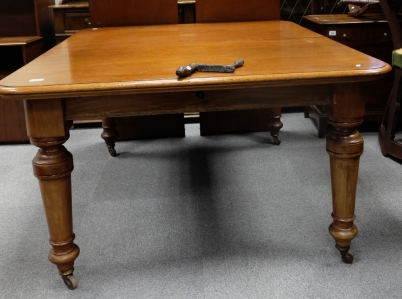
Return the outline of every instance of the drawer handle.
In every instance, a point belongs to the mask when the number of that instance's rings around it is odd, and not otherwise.
[[[345,34],[343,34],[343,38],[346,38],[348,36]]]
[[[385,31],[384,36],[387,37],[388,35],[387,31],[386,33]]]
[[[90,18],[85,18],[84,20],[85,24],[90,26],[91,24]]]

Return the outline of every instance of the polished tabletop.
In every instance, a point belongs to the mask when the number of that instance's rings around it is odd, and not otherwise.
[[[66,40],[20,70],[0,81],[0,95],[6,98],[27,99],[77,96],[81,94],[109,94],[118,92],[131,93],[183,90],[196,90],[202,87],[216,87],[234,88],[246,85],[250,87],[304,84],[321,82],[326,83],[342,82],[346,78],[357,81],[374,80],[373,76],[381,75],[390,71],[390,66],[383,62],[342,45],[290,22],[280,21],[259,22],[198,24],[165,25],[110,28],[95,28],[83,30]],[[241,57],[245,62],[243,67],[237,69],[234,74],[196,72],[187,78],[181,79],[176,76],[175,72],[178,67],[189,63],[232,64]]]

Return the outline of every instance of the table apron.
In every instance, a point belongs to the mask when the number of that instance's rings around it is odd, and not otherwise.
[[[66,119],[70,120],[91,119],[102,117],[115,117],[124,116],[168,114],[190,112],[197,112],[254,109],[265,108],[316,105],[324,105],[330,103],[332,96],[332,85],[328,84],[321,85],[295,86],[224,90],[206,90],[179,92],[170,92],[150,94],[137,94],[84,97],[67,98],[63,100],[65,109]]]

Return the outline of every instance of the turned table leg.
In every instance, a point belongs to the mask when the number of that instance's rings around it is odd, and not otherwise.
[[[77,283],[73,275],[74,260],[79,256],[79,249],[77,245],[73,243],[75,236],[73,232],[72,217],[71,174],[73,167],[73,162],[72,155],[62,145],[68,137],[64,138],[47,138],[46,140],[36,139],[31,139],[31,143],[40,148],[33,160],[33,166],[34,174],[39,181],[40,188],[49,230],[51,249],[48,256],[50,261],[57,266],[58,270],[67,286],[71,289],[75,288]]]
[[[270,108],[269,111],[269,115],[268,128],[273,139],[273,143],[278,146],[281,142],[281,140],[279,134],[280,130],[283,126],[283,123],[280,121],[281,117],[281,108]]]
[[[33,160],[33,171],[39,182],[43,202],[50,236],[50,243],[52,247],[48,255],[50,262],[56,265],[65,283],[70,289],[74,289],[77,285],[77,281],[73,275],[74,263],[79,254],[79,247],[73,242],[75,237],[73,232],[72,211],[71,174],[73,170],[73,159],[71,154],[62,144],[69,138],[68,129],[69,125],[64,121],[61,101],[54,100],[42,101],[25,101],[25,108],[28,132],[31,143],[40,148]]]
[[[343,84],[334,86],[334,96],[328,121],[334,128],[331,133],[327,136],[327,151],[330,157],[331,177],[333,209],[332,215],[333,221],[329,228],[330,234],[334,237],[336,244],[336,248],[340,251],[343,262],[348,263],[353,263],[353,255],[350,249],[351,240],[357,235],[358,231],[353,222],[355,218],[354,210],[360,157],[363,152],[363,139],[355,127],[362,123],[364,114],[364,102],[362,88],[359,84]]]
[[[117,153],[115,149],[115,142],[118,135],[118,133],[116,129],[116,123],[115,118],[111,117],[110,118],[106,118],[102,119],[102,125],[103,131],[101,135],[102,139],[104,139],[105,142],[107,146],[109,152],[112,157],[118,156],[117,155]]]
[[[354,212],[356,189],[360,156],[363,151],[363,140],[356,129],[334,127],[335,128],[327,138],[327,150],[330,156],[331,175],[333,202],[333,211],[332,215],[333,221],[329,228],[330,233],[335,239],[337,248],[341,253],[343,262],[349,263],[353,263],[353,256],[349,249],[351,241],[357,234],[358,230],[353,223],[355,216]]]

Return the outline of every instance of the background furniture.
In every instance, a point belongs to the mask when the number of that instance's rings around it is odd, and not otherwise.
[[[391,64],[391,54],[393,47],[391,33],[387,22],[383,15],[373,14],[369,14],[359,18],[352,17],[342,14],[336,15],[314,15],[304,16],[301,25],[336,41]],[[370,83],[366,88],[366,109],[364,121],[368,123],[380,123],[385,110],[387,100],[393,84],[393,77],[391,73],[387,77],[379,81]],[[327,113],[328,107],[322,106],[311,106],[305,108],[305,116],[314,118],[317,122],[318,130],[318,136],[321,138],[325,136],[327,121]],[[330,56],[326,59],[332,59]]]
[[[53,13],[54,17],[55,34],[57,43],[59,43],[72,35],[78,31],[83,29],[92,27],[90,19],[88,1],[64,1],[61,3],[56,5],[54,4],[49,6]],[[179,23],[193,23],[195,20],[195,0],[177,0],[179,19]]]
[[[314,14],[338,14],[347,12],[347,7],[343,6],[337,5],[339,0],[281,0],[280,12],[282,20],[286,20],[294,22],[298,24],[302,21],[303,16]]]
[[[39,36],[43,37],[43,42],[46,50],[54,46],[55,41],[54,36],[53,16],[48,6],[54,4],[54,0],[21,0],[17,1],[13,0],[0,0],[0,37],[21,36]]]
[[[393,87],[389,99],[386,111],[380,128],[379,137],[379,142],[381,147],[381,151],[384,156],[388,155],[402,160],[402,144],[399,139],[399,143],[395,138],[397,122],[401,117],[401,107],[400,107],[402,95],[402,31],[398,20],[394,11],[391,9],[387,0],[380,0],[380,4],[387,19],[391,30],[394,48],[392,60],[395,75]]]
[[[19,37],[0,37],[0,80],[29,62],[41,54],[44,46],[42,37],[38,36],[23,36]],[[23,103],[18,101],[5,101],[4,99],[0,99],[0,143],[28,143],[29,139],[27,135]]]
[[[269,109],[248,110],[230,111],[208,112],[200,112],[200,129],[201,135],[222,134],[231,133],[261,131],[270,131],[274,144],[280,144],[279,131],[283,125],[280,121],[281,113],[281,108],[273,108]],[[223,22],[260,21],[265,20],[279,20],[279,0],[221,0],[217,1],[213,0],[196,0],[196,23]],[[236,60],[243,57],[233,57],[233,61],[227,61],[228,64],[232,63]],[[233,49],[225,49],[229,53]],[[215,62],[218,63],[226,63],[224,62]],[[248,61],[245,61],[246,66]]]
[[[80,30],[91,27],[89,12],[88,1],[73,1],[66,4],[50,5],[49,7],[53,13],[54,17],[54,25],[56,44],[61,42],[75,33]]]
[[[54,0],[2,0],[0,3],[0,80],[32,60],[54,45],[53,16],[47,5],[54,4]],[[19,143],[29,142],[26,130],[24,111],[23,106],[21,102],[7,101],[0,99],[0,143]]]
[[[103,27],[126,26],[150,25],[161,24],[178,24],[178,13],[177,0],[88,0],[91,24],[92,27]]]

